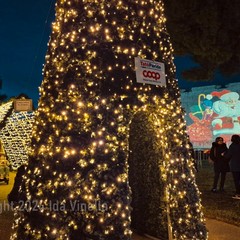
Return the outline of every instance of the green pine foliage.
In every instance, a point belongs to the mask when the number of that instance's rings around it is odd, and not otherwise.
[[[129,126],[136,112],[148,111],[152,117],[151,137],[145,135],[144,142],[150,141],[148,151],[153,148],[150,159],[149,151],[141,161],[137,156],[138,165],[144,164],[143,182],[139,178],[139,184],[143,184],[146,199],[150,199],[150,203],[143,212],[146,221],[144,229],[151,234],[165,233],[166,225],[174,239],[206,239],[206,231],[202,214],[198,190],[195,181],[193,167],[188,149],[186,128],[180,103],[179,90],[175,78],[175,68],[173,61],[171,41],[167,33],[163,5],[161,1],[144,1],[58,0],[56,6],[56,19],[53,24],[44,71],[44,78],[40,90],[41,95],[34,125],[29,160],[25,177],[26,203],[18,206],[12,239],[115,240],[131,240],[131,193],[129,182],[131,171],[137,171],[134,167],[128,172],[129,138]],[[166,71],[167,87],[137,84],[134,68],[134,58],[138,57],[164,62]],[[143,204],[139,198],[141,193],[135,192],[136,200],[133,204]],[[138,230],[135,214],[133,210],[133,226]],[[136,183],[133,176],[133,191]],[[166,212],[169,220],[166,224]],[[136,211],[141,211],[136,206]],[[146,119],[146,125],[150,122]]]
[[[132,192],[132,200],[131,204],[132,208],[132,228],[140,233],[146,233],[149,235],[163,239],[167,239],[168,237],[166,205],[166,200],[164,192],[165,186],[164,187],[165,182],[161,170],[163,167],[163,160],[164,158],[161,146],[159,144],[159,140],[157,137],[156,126],[153,124],[155,119],[152,111],[144,112],[146,111],[140,111],[135,115],[131,124],[131,128],[129,142],[130,147],[129,168],[129,182]]]

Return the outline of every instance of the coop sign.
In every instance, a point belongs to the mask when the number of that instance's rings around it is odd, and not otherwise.
[[[166,86],[165,68],[164,63],[138,58],[140,57],[135,57],[135,61],[136,77],[138,83],[144,83],[148,84],[157,85]]]
[[[32,111],[32,99],[15,99],[14,102],[14,110],[18,112],[21,111]]]

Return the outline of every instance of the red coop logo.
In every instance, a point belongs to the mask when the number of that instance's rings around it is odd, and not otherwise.
[[[147,78],[151,78],[157,81],[158,80],[160,79],[160,74],[159,73],[154,71],[150,71],[144,70],[143,72],[143,76]]]

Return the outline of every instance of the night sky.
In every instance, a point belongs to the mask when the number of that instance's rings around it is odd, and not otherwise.
[[[17,96],[22,93],[26,94],[34,100],[34,104],[36,108],[39,95],[38,88],[40,85],[43,78],[42,75],[42,69],[45,62],[45,56],[47,48],[47,44],[51,30],[51,23],[54,19],[54,14],[55,0],[10,0],[8,1],[0,0],[0,44],[1,48],[0,61],[0,77],[2,80],[2,88],[0,91],[1,94],[6,94],[8,97]],[[189,57],[178,57],[175,61],[177,69],[177,76],[180,88],[189,88],[197,86],[220,84],[222,85],[228,82],[233,82],[240,81],[240,77],[238,76],[228,78],[224,78],[217,74],[214,80],[210,82],[203,82],[193,83],[186,81],[179,76],[182,70],[194,65],[189,59]]]
[[[45,62],[45,56],[47,48],[47,43],[49,39],[51,24],[54,18],[54,10],[55,0],[10,0],[8,1],[0,0],[0,44],[1,48],[0,61],[0,74],[2,81],[2,85],[1,94],[6,94],[8,97],[17,96],[22,93],[24,93],[34,100],[35,106],[39,97],[38,88],[40,86],[42,79],[42,69]]]

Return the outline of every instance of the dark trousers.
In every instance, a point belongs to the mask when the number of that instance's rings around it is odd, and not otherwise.
[[[220,185],[220,190],[223,190],[226,177],[226,172],[218,170],[213,171],[215,172],[214,178],[213,189],[217,189],[217,186],[220,174],[221,174]]]
[[[234,182],[236,191],[236,194],[240,194],[240,172],[232,172]]]

